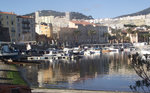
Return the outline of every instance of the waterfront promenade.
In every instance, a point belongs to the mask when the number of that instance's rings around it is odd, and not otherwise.
[[[32,89],[32,93],[134,93],[132,92],[127,92],[113,91],[95,91],[81,90],[72,90],[58,89]]]

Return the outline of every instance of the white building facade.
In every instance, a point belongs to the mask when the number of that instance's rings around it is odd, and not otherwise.
[[[129,24],[139,26],[143,25],[147,25],[150,26],[150,14],[146,14],[148,15],[144,15],[132,16],[123,17],[115,18],[108,18],[100,19],[86,20],[89,22],[94,23],[98,23],[105,26],[109,26],[115,29],[115,28],[120,29],[124,28],[124,25]]]
[[[36,32],[39,32],[41,22],[42,23],[43,22],[48,24],[52,24],[53,28],[53,33],[58,33],[56,32],[60,31],[60,28],[67,27],[68,27],[68,24],[70,20],[70,13],[68,12],[66,12],[66,16],[61,16],[57,17],[51,16],[40,16],[40,11],[36,11],[38,12],[35,12],[35,16],[36,28]]]

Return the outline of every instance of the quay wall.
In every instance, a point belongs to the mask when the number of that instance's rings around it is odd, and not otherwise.
[[[113,91],[95,91],[81,90],[71,90],[65,89],[67,90],[63,89],[32,89],[32,93],[135,93],[133,92],[127,92]]]

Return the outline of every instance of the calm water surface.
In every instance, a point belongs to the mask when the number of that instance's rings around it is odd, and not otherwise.
[[[23,72],[24,77],[26,78],[33,88],[34,87],[55,88],[77,89],[92,90],[103,90],[122,91],[131,91],[129,87],[129,85],[131,85],[135,83],[135,81],[139,79],[134,70],[131,66],[131,62],[126,53],[121,53],[119,54],[104,54],[97,56],[84,56],[83,58],[73,61],[67,61],[63,60],[57,61],[48,62],[44,62],[41,64],[26,65],[20,66]]]

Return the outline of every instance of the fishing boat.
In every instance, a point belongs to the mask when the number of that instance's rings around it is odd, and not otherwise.
[[[111,53],[119,53],[121,50],[122,49],[118,47],[120,46],[111,46],[107,49],[110,50]]]
[[[43,56],[63,56],[64,54],[63,50],[50,49],[49,49],[47,50],[46,50]]]
[[[102,49],[102,53],[110,53],[112,51],[108,48],[110,47],[105,47],[103,48]]]
[[[0,42],[0,59],[12,59],[18,56],[18,51],[13,48],[9,42]]]
[[[100,55],[101,53],[101,49],[99,48],[89,48],[91,49],[86,49],[88,50],[84,51],[84,55]]]

